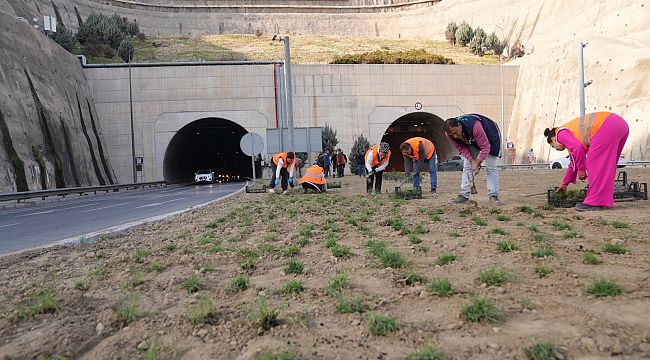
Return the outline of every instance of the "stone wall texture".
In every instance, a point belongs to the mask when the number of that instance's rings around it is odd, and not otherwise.
[[[109,159],[104,150],[102,132],[87,81],[76,57],[70,54],[26,23],[16,19],[16,15],[0,12],[0,192],[8,192],[109,184],[116,182]]]

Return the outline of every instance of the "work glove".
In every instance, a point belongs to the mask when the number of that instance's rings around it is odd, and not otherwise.
[[[280,179],[278,178],[276,178],[274,183],[276,187],[277,186],[280,184]]]
[[[586,171],[582,170],[584,171],[578,171],[577,174],[578,178],[583,181],[587,179],[587,175]]]
[[[368,176],[373,176],[375,174],[375,170],[371,170],[368,174]]]
[[[568,184],[561,184],[556,190],[557,193],[563,192],[561,193],[565,192],[568,186]]]
[[[471,160],[472,166],[472,170],[474,175],[477,175],[479,172],[481,168],[481,162],[477,160]]]

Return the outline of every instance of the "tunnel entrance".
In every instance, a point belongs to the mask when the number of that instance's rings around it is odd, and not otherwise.
[[[247,132],[243,127],[229,120],[218,118],[205,118],[193,122],[183,127],[174,135],[166,149],[163,164],[164,180],[170,183],[184,183],[193,182],[195,172],[202,169],[215,169],[215,175],[227,175],[231,177],[252,177],[251,157],[243,154],[240,148],[240,140]]]
[[[453,146],[446,137],[443,130],[444,120],[437,116],[426,112],[414,112],[403,116],[394,121],[387,129],[380,141],[389,143],[392,152],[387,171],[404,171],[404,164],[403,157],[399,150],[399,145],[406,140],[413,137],[422,137],[431,140],[434,144],[436,153],[438,158],[438,162],[444,161],[447,157],[457,152]]]

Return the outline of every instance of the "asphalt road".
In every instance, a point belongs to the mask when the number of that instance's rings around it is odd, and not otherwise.
[[[0,209],[0,255],[22,250],[52,244],[85,236],[89,236],[100,231],[127,225],[147,219],[177,212],[223,197],[242,188],[245,183],[229,183],[225,184],[214,184],[183,186],[168,186],[163,188],[130,190],[100,195],[95,195],[38,204],[20,208]]]

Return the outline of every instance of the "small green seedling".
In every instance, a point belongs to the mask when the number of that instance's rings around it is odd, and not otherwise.
[[[609,253],[618,254],[624,254],[628,252],[629,251],[625,248],[621,246],[613,244],[606,244],[604,247],[604,251]]]
[[[398,278],[398,282],[402,282],[407,285],[414,285],[418,283],[426,283],[427,281],[426,277],[423,276],[413,271],[401,271]]]
[[[249,276],[241,275],[243,276],[238,276],[232,279],[228,287],[228,291],[233,292],[238,292],[246,290],[250,287],[251,282]]]
[[[513,276],[510,270],[507,269],[500,266],[494,266],[481,271],[480,271],[478,280],[484,283],[489,286],[497,286],[501,285],[506,282],[512,280]]]
[[[524,350],[529,360],[558,360],[565,359],[565,356],[561,352],[561,351],[554,343],[550,342],[539,342]]]
[[[519,250],[519,247],[514,243],[510,241],[505,240],[498,243],[497,244],[497,248],[502,252],[511,252]]]
[[[511,234],[502,228],[498,227],[492,229],[492,233],[495,234],[508,236],[511,235]]]
[[[511,218],[509,216],[505,215],[497,215],[496,218],[497,221],[508,222],[506,221],[511,221]]]
[[[535,271],[537,275],[541,278],[545,278],[550,273],[550,269],[546,266],[542,264],[540,264],[536,266]]]
[[[363,304],[363,300],[359,297],[353,297],[351,298],[340,296],[337,298],[337,302],[335,306],[337,313],[361,313],[365,312],[365,305]]]
[[[398,317],[393,317],[385,316],[375,312],[371,312],[366,318],[367,323],[370,334],[377,336],[382,336],[392,332],[398,331],[400,329]]]
[[[619,295],[623,292],[620,287],[616,281],[604,279],[595,280],[587,291],[588,293],[597,297],[614,297]]]
[[[339,294],[345,287],[346,289],[349,285],[349,275],[345,272],[341,272],[335,276],[330,279],[328,285],[328,294],[333,295]]]
[[[503,314],[496,307],[492,299],[480,297],[475,297],[467,304],[463,304],[461,307],[461,315],[466,321],[473,322],[494,322],[503,318]]]
[[[431,346],[426,346],[420,350],[416,352],[411,353],[407,356],[407,360],[446,360],[450,357],[444,352],[437,350]]]
[[[552,223],[553,227],[557,230],[573,230],[573,226],[567,223],[563,222],[559,220],[554,220]]]
[[[457,260],[457,255],[452,253],[443,253],[443,254],[439,256],[437,260],[435,262],[436,265],[443,266],[448,264],[456,260]]]
[[[547,244],[544,244],[541,246],[531,254],[534,257],[546,257],[555,256],[555,253],[551,246]]]
[[[294,294],[302,292],[305,290],[303,282],[299,280],[290,280],[290,281],[284,284],[282,292],[285,294]]]
[[[585,252],[583,255],[583,263],[589,265],[596,265],[602,263],[602,262],[597,255],[593,252]]]
[[[475,216],[473,219],[476,224],[480,226],[487,226],[487,222],[478,216]]]
[[[287,274],[298,274],[302,273],[304,269],[304,265],[303,263],[299,261],[294,259],[290,259],[287,263],[287,265],[283,271]]]
[[[210,323],[216,316],[216,308],[213,302],[210,297],[206,294],[202,298],[200,303],[190,308],[188,311],[187,317],[192,326],[195,326],[202,323]]]
[[[193,293],[198,291],[199,290],[203,287],[203,283],[201,278],[195,275],[185,280],[182,282],[182,286],[190,293]]]
[[[447,278],[433,278],[429,285],[431,292],[439,296],[445,297],[449,297],[455,294],[455,292],[451,286]]]

